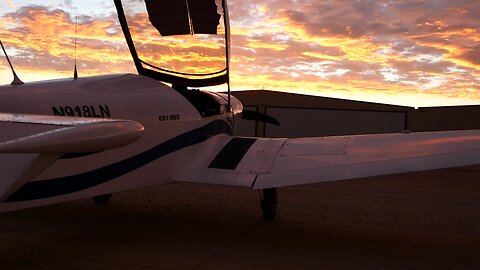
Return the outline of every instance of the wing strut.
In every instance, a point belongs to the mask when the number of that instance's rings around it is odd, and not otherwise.
[[[223,15],[224,20],[225,30],[225,41],[226,45],[225,49],[226,55],[226,67],[227,83],[228,91],[227,89],[228,97],[228,110],[231,111],[231,96],[230,79],[229,75],[230,67],[230,48],[231,44],[230,31],[230,27],[229,16],[228,7],[226,1],[227,0],[223,0],[222,2],[222,6],[224,11],[224,17]]]

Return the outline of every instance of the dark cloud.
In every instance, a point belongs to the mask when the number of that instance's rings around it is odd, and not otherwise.
[[[468,49],[463,53],[460,56],[461,59],[468,61],[473,64],[480,66],[480,44],[478,45]]]

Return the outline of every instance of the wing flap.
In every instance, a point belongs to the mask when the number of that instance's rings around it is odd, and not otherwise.
[[[210,184],[216,184],[248,187],[252,187],[254,183],[257,176],[256,174],[248,173],[241,173],[233,171],[217,170],[213,169],[199,170],[193,169],[187,171],[180,179],[180,181],[187,182],[201,183]]]

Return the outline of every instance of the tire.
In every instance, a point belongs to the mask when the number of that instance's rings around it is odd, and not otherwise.
[[[278,204],[278,200],[277,202],[278,196],[277,189],[275,188],[272,188],[268,189],[264,189],[263,192],[263,198],[261,202],[261,204],[262,214],[264,219],[269,221],[274,219],[276,215],[277,206]]]

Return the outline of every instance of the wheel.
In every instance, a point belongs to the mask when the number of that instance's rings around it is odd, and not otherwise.
[[[92,197],[93,201],[97,204],[106,204],[111,198],[112,194],[110,193],[108,194],[106,194],[94,196]]]
[[[275,188],[272,188],[268,189],[264,189],[263,192],[263,198],[261,201],[261,206],[263,217],[266,220],[272,220],[275,218],[277,207],[278,202],[277,200],[278,196],[277,189]]]

